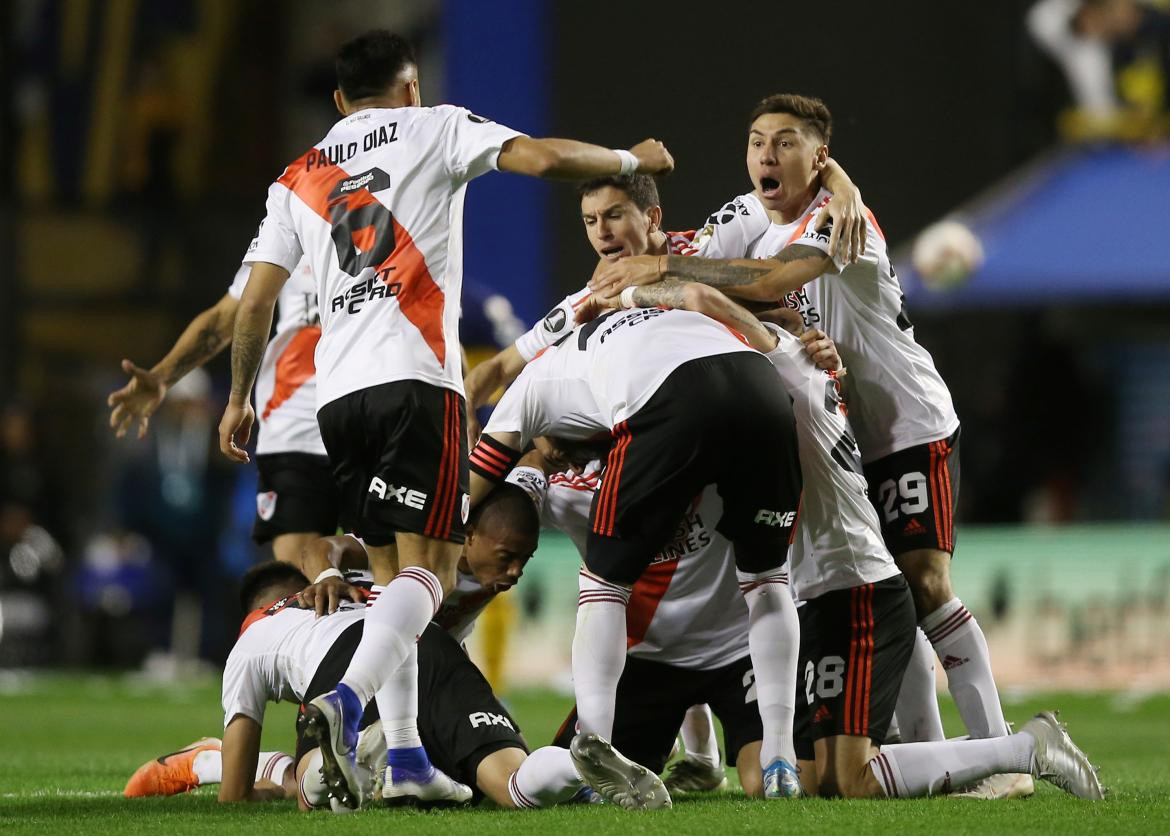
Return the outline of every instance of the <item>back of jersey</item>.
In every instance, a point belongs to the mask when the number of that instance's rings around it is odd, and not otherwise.
[[[291,271],[303,252],[317,280],[322,336],[317,348],[318,408],[348,393],[397,380],[418,380],[463,393],[457,330],[462,273],[462,220],[464,189],[468,181],[494,168],[502,145],[520,134],[455,106],[362,109],[340,120],[320,143],[289,165],[269,191],[266,218],[249,259],[276,264]]]
[[[644,406],[673,371],[688,361],[710,356],[739,352],[754,352],[742,336],[703,314],[678,309],[635,308],[609,312],[578,328],[565,344],[585,353],[588,359],[588,374],[590,385],[598,405],[607,417],[611,427],[627,419]]]

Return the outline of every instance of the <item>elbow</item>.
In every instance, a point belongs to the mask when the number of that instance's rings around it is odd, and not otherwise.
[[[717,307],[718,297],[722,295],[719,291],[707,285],[691,281],[684,286],[682,292],[683,307],[687,310],[706,314],[711,312]]]
[[[530,163],[530,174],[537,177],[546,178],[555,176],[562,166],[563,161],[560,154],[554,149],[540,146],[532,156]]]

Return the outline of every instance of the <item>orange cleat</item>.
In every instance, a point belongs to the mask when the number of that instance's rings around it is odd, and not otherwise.
[[[189,791],[200,785],[193,767],[195,756],[202,751],[219,751],[221,747],[221,740],[217,738],[202,738],[175,752],[159,757],[140,766],[130,778],[123,792],[125,797],[168,796]]]

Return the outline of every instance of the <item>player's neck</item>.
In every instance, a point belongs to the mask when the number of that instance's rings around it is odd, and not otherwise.
[[[646,255],[664,255],[669,254],[669,245],[667,236],[663,231],[659,230],[649,234]]]
[[[360,99],[350,102],[350,110],[347,116],[362,110],[370,109],[399,108],[409,106],[411,102],[403,101],[400,97],[390,96],[377,96]]]

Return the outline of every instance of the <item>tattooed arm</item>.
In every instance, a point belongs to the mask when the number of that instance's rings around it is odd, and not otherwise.
[[[657,306],[682,309],[701,313],[718,321],[742,334],[751,346],[765,354],[777,346],[777,338],[765,328],[754,315],[719,291],[705,284],[680,281],[676,279],[667,279],[656,284],[637,287],[632,295],[635,306],[650,307]]]
[[[591,290],[612,297],[628,286],[641,286],[666,278],[700,283],[717,288],[738,299],[754,301],[774,302],[820,275],[835,270],[832,260],[818,248],[793,243],[769,260],[747,259],[720,260],[685,256],[638,256],[600,265],[590,283]]]
[[[150,417],[161,403],[168,389],[193,369],[205,363],[223,350],[231,340],[238,303],[231,295],[226,294],[216,304],[197,315],[188,325],[169,352],[151,369],[140,368],[127,358],[122,361],[122,369],[132,377],[125,386],[109,395],[107,401],[111,409],[110,424],[119,438],[123,437],[134,423],[138,423],[138,437],[143,438],[147,432]]]
[[[263,355],[271,325],[275,303],[281,289],[289,276],[289,272],[282,267],[264,262],[255,262],[238,308],[232,343],[232,385],[228,404],[219,427],[221,453],[238,463],[250,460],[243,448],[248,442],[255,416],[250,401],[251,390]]]

